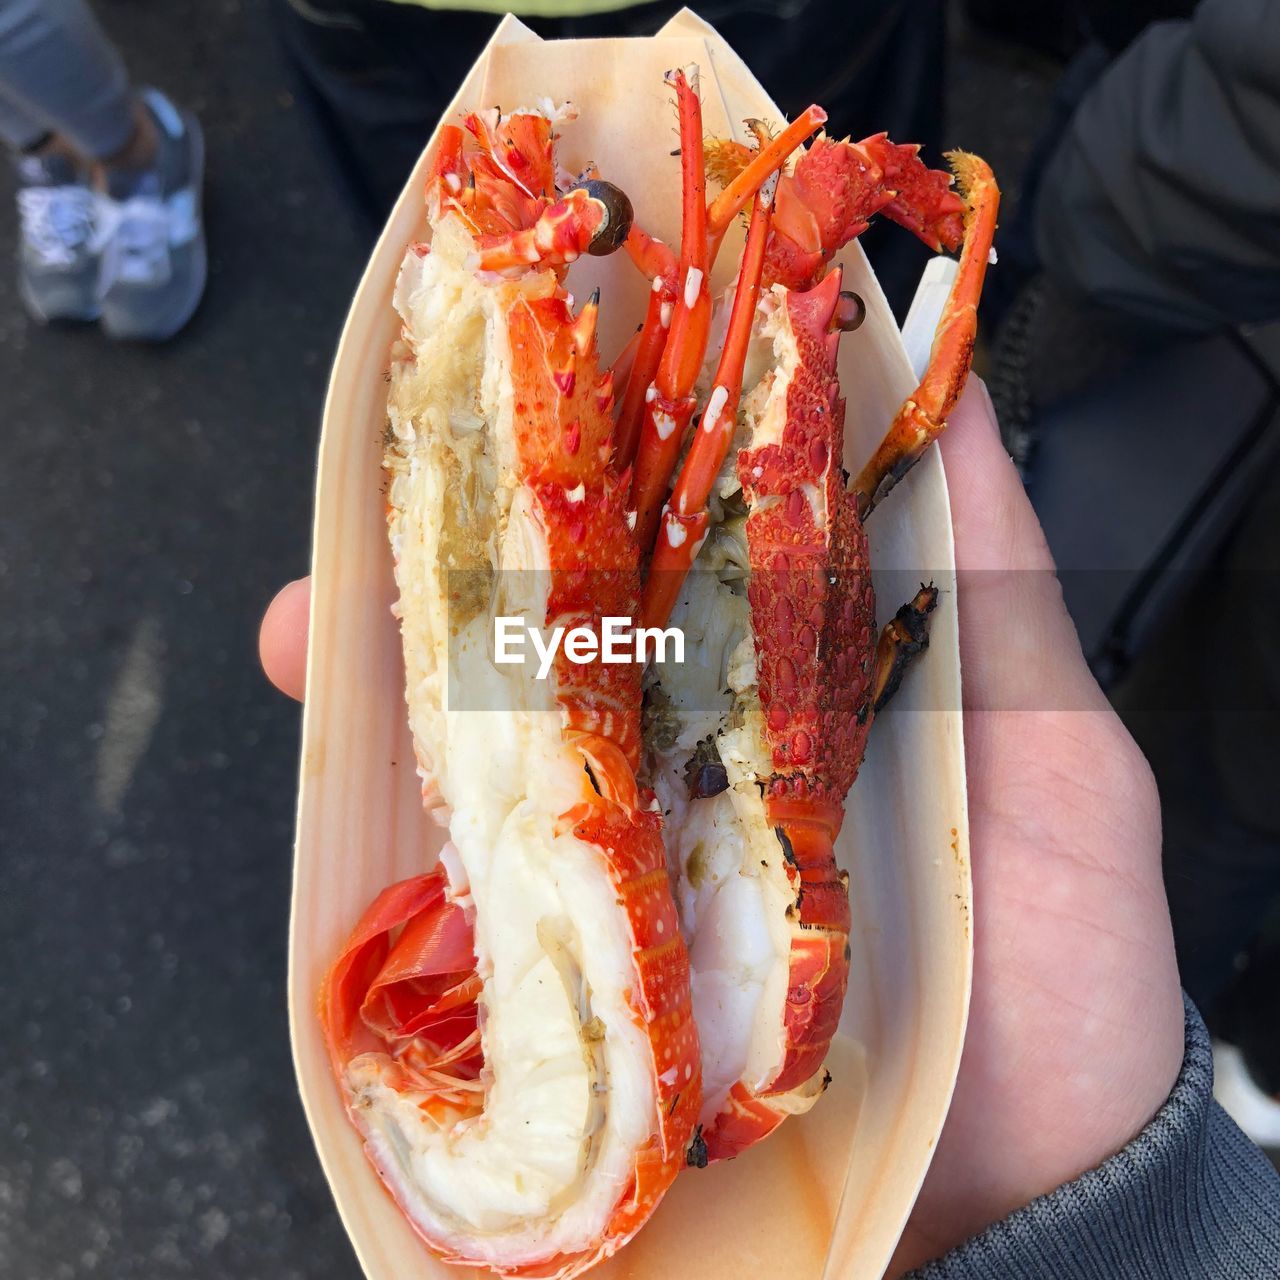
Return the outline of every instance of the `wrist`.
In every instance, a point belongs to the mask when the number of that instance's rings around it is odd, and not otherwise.
[[[975,1280],[1016,1275],[1126,1276],[1149,1273],[1154,1263],[1164,1275],[1272,1275],[1280,1237],[1273,1208],[1280,1203],[1280,1183],[1266,1158],[1213,1103],[1212,1045],[1199,1014],[1188,1000],[1184,1004],[1183,1055],[1179,1074],[1154,1119],[1124,1145],[1122,1153],[1009,1215],[981,1235],[913,1274],[913,1280],[971,1277]]]
[[[969,1042],[950,1116],[930,1173],[887,1275],[897,1277],[947,1252],[1017,1210],[1100,1165],[1134,1140],[1165,1105],[1181,1071],[1185,1044],[1185,1014],[1170,943],[1168,958],[1149,979],[1090,1008],[1065,1008],[1045,995],[1028,994],[1014,1006],[982,1008],[977,990],[972,1018],[991,1029],[983,1043]],[[1038,1036],[1026,1038],[1027,1002],[1038,1000],[1047,1005],[1037,1016]],[[1153,969],[1149,956],[1142,967]]]

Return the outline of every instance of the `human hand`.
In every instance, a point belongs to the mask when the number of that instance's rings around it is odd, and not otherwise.
[[[955,530],[975,921],[975,971],[968,1034],[954,1098],[936,1155],[889,1273],[894,1276],[939,1256],[992,1223],[1106,1159],[1134,1137],[1167,1099],[1182,1063],[1184,1018],[1162,877],[1159,803],[1150,769],[1086,667],[1038,521],[1002,444],[986,388],[972,378],[941,442]]]
[[[259,643],[260,661],[267,676],[281,691],[298,700],[304,696],[311,584],[309,576],[286,584],[269,603],[260,628]]]
[[[955,526],[975,910],[974,993],[964,1058],[945,1132],[889,1274],[896,1275],[946,1251],[994,1221],[1092,1167],[1127,1143],[1163,1104],[1177,1076],[1183,1053],[1183,1015],[1161,874],[1159,807],[1149,768],[1086,668],[1039,525],[999,437],[985,388],[972,379],[942,440]],[[264,670],[278,687],[298,699],[303,695],[309,580],[286,585],[267,610],[259,640]]]

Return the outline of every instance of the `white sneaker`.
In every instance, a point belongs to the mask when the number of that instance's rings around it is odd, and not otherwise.
[[[68,157],[57,155],[23,155],[16,162],[20,241],[18,269],[19,293],[30,315],[40,323],[62,320],[91,321],[99,316],[97,289],[99,265],[95,243],[96,201],[85,177]]]
[[[1239,1048],[1216,1040],[1213,1047],[1214,1097],[1252,1141],[1263,1148],[1280,1149],[1280,1102],[1266,1093],[1253,1078]]]
[[[194,115],[180,109],[156,89],[148,89],[141,96],[156,125],[159,140],[156,164],[143,173],[109,173],[107,191],[98,197],[98,245],[101,255],[99,286],[102,326],[110,337],[149,341],[166,341],[187,323],[200,301],[206,283],[207,263],[201,206],[204,156],[202,132]]]

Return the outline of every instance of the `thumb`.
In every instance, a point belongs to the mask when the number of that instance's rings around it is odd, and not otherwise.
[[[296,699],[302,700],[305,689],[311,581],[309,577],[289,583],[279,591],[268,606],[260,628],[259,651],[262,667],[269,680],[283,692]]]
[[[951,505],[958,576],[960,642],[966,707],[987,710],[1096,710],[1108,705],[1083,657],[1077,633],[1064,604],[1051,553],[1018,474],[1001,441],[992,403],[983,383],[972,375],[940,441]]]

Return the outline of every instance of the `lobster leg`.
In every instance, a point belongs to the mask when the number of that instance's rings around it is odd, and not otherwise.
[[[623,244],[629,235],[633,217],[630,200],[620,189],[602,180],[592,179],[569,191],[559,200],[545,208],[531,226],[507,234],[478,237],[474,269],[496,272],[520,271],[530,266],[560,266],[569,264],[585,253],[600,257],[611,253]]]
[[[639,333],[635,353],[627,379],[615,428],[614,445],[615,464],[620,471],[631,465],[635,457],[645,410],[647,393],[653,385],[665,346],[667,329],[674,306],[674,265],[670,276],[654,276],[644,323]]]
[[[710,323],[709,268],[701,112],[696,75],[680,69],[667,74],[676,89],[680,122],[682,182],[682,237],[677,279],[678,293],[656,378],[644,395],[645,404],[635,462],[632,496],[637,515],[636,532],[642,548],[653,544],[663,498],[696,402],[693,391],[707,343]]]
[[[758,120],[749,122],[760,144],[744,167],[726,186],[708,208],[707,219],[709,233],[712,238],[711,258],[714,263],[724,233],[734,218],[771,177],[779,173],[793,152],[827,120],[827,113],[816,105],[811,105],[773,140],[763,137],[764,127]]]
[[[992,248],[999,194],[995,179],[986,162],[966,152],[949,153],[966,206],[964,239],[958,271],[937,330],[929,364],[917,389],[904,401],[881,444],[851,486],[863,519],[910,469],[944,427],[970,371],[977,330],[977,307]]]
[[[745,363],[757,304],[776,181],[769,181],[756,196],[724,346],[700,428],[696,433],[664,511],[642,597],[643,626],[665,626],[684,579],[702,545],[708,522],[707,499],[733,439]]]
[[[655,272],[654,241],[633,232],[628,247],[637,262],[655,282],[646,321],[640,349],[659,339],[664,343],[653,381],[641,392],[639,360],[628,385],[619,422],[619,463],[627,465],[631,441],[637,439],[633,496],[637,512],[637,532],[642,548],[653,546],[662,504],[694,407],[693,389],[705,355],[710,325],[709,275],[727,226],[804,141],[826,121],[825,111],[813,105],[771,141],[758,121],[749,122],[760,145],[712,205],[706,205],[706,170],[696,69],[671,71],[668,78],[676,87],[680,126],[683,205],[681,254],[673,282]],[[633,424],[637,404],[641,420],[638,430]]]
[[[883,215],[914,234],[934,252],[955,251],[960,245],[963,235],[964,203],[952,189],[949,175],[944,171],[930,168],[919,159],[919,144],[895,144],[883,133],[863,139],[857,147],[872,160],[881,172],[880,186],[892,198],[879,209]]]
[[[883,133],[856,143],[819,137],[780,181],[774,217],[774,230],[765,267],[765,285],[780,283],[800,292],[815,286],[840,248],[863,233],[873,217],[882,214],[909,230],[936,252],[958,250],[963,239],[965,202],[952,188],[951,174],[928,168],[920,159],[918,145],[893,143]],[[725,195],[734,189],[753,162],[754,152],[740,142],[713,138],[705,144],[710,173],[725,186]]]
[[[877,715],[897,691],[908,666],[929,644],[929,616],[936,607],[939,593],[935,586],[922,584],[915,596],[901,607],[895,616],[882,630],[878,642],[872,685],[872,713]]]

